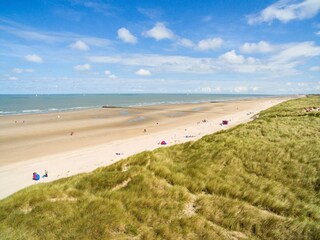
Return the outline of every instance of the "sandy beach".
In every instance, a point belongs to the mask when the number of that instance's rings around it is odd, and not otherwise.
[[[205,135],[237,125],[251,120],[253,116],[263,110],[295,97],[274,97],[270,98],[261,98],[246,100],[210,103],[163,105],[129,108],[103,108],[78,111],[43,114],[0,116],[0,199],[8,196],[19,190],[31,185],[50,181],[80,173],[91,171],[99,167],[109,165],[119,160],[143,151],[162,147],[159,143],[164,140],[168,146],[198,139]],[[38,172],[41,176],[47,169],[49,178],[42,178],[37,182],[32,180],[32,172]],[[225,126],[221,125],[222,120],[228,120],[229,124]]]

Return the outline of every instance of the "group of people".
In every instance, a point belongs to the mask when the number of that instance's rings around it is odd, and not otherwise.
[[[33,175],[32,179],[36,181],[40,180],[40,175],[36,172],[34,172]],[[43,178],[48,177],[48,172],[46,169],[45,172],[43,176],[41,177]]]

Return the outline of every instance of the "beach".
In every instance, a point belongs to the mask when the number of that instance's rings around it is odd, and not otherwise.
[[[51,181],[80,173],[91,171],[99,167],[109,165],[119,160],[140,152],[157,148],[199,139],[205,135],[229,128],[249,121],[261,111],[295,97],[275,97],[219,102],[196,103],[190,104],[175,104],[135,107],[113,108],[98,108],[67,112],[59,112],[40,114],[5,116],[0,116],[0,198],[4,198],[30,185]],[[37,172],[42,176],[47,169],[48,177],[36,181],[32,181],[32,173]],[[221,125],[222,120],[228,120],[228,125]],[[165,141],[167,145],[160,145],[161,141]]]

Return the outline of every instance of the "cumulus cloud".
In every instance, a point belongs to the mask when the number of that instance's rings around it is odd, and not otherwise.
[[[222,45],[224,41],[220,38],[210,38],[201,40],[196,44],[189,39],[185,38],[179,38],[176,43],[177,45],[188,48],[191,48],[195,50],[202,51],[206,51],[219,49]]]
[[[235,64],[240,64],[244,63],[245,59],[242,55],[237,55],[235,51],[236,50],[232,50],[228,52],[227,52],[219,57],[219,59],[228,63]]]
[[[113,80],[117,78],[116,75],[112,74],[113,73],[109,70],[105,70],[104,73],[107,77],[108,76],[109,79]]]
[[[267,42],[263,41],[261,41],[257,43],[245,43],[240,47],[240,51],[244,53],[265,53],[270,52],[274,50],[272,46]]]
[[[84,42],[80,40],[77,41],[69,45],[71,48],[83,51],[85,51],[89,50],[89,46]]]
[[[28,54],[30,55],[26,55],[25,58],[27,61],[37,63],[42,63],[43,61],[43,60],[39,55],[33,54]]]
[[[117,32],[118,34],[118,38],[122,40],[123,42],[130,43],[134,44],[137,43],[137,39],[128,29],[124,28],[120,28],[120,30],[119,28]]]
[[[314,67],[310,67],[309,70],[312,71],[320,71],[320,66],[312,66]]]
[[[143,76],[151,76],[151,72],[148,70],[142,68],[135,72],[136,75]]]
[[[223,43],[223,39],[219,38],[210,38],[208,39],[204,39],[198,42],[197,49],[200,50],[206,51],[211,50],[215,50],[219,48],[220,48]]]
[[[248,24],[256,24],[265,22],[270,23],[275,20],[278,20],[284,23],[294,20],[301,20],[311,18],[317,15],[320,10],[320,0],[281,0],[264,9],[259,13],[248,16],[247,21],[248,19]]]
[[[13,71],[11,72],[18,73],[30,73],[35,71],[32,69],[27,69],[15,68],[11,70]]]
[[[112,80],[113,80],[117,78],[116,75],[112,74],[108,77]]]
[[[74,69],[78,71],[89,71],[91,69],[91,65],[89,64],[84,64],[82,65],[78,65],[74,66]]]
[[[157,22],[153,28],[145,32],[144,31],[144,36],[150,37],[156,39],[157,41],[165,39],[172,39],[174,38],[174,34],[171,30],[166,27],[164,23],[158,22]]]
[[[107,70],[106,71],[105,69],[104,74],[108,76],[111,75],[111,71]]]

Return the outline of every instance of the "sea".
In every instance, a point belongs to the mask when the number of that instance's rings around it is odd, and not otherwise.
[[[54,112],[69,111],[90,108],[99,108],[103,106],[115,106],[119,107],[134,106],[143,106],[165,104],[192,103],[209,102],[215,102],[235,100],[256,98],[267,97],[271,97],[271,95],[256,95],[234,94],[31,94],[9,94],[7,95],[0,95],[0,115],[34,114]]]

